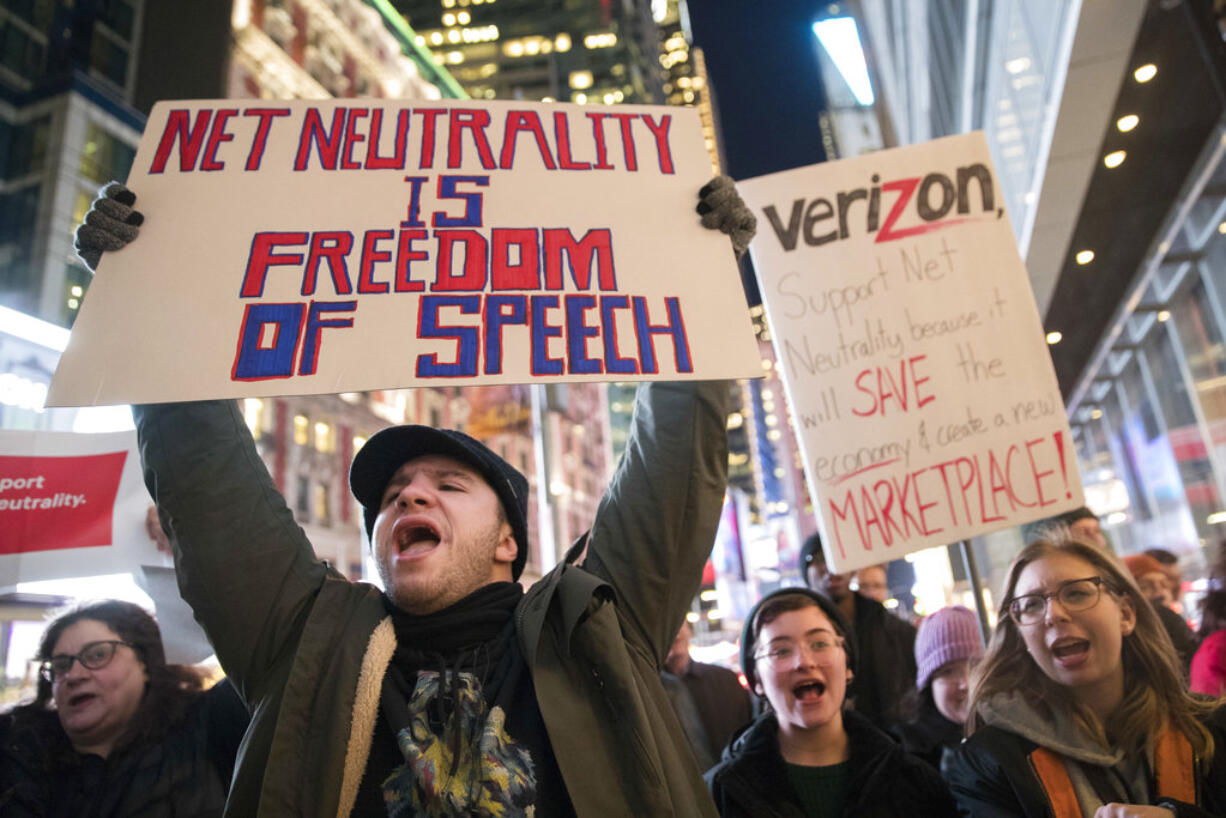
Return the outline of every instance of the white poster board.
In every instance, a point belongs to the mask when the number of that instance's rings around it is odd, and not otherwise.
[[[20,582],[133,572],[143,563],[160,563],[164,561],[145,528],[146,512],[152,502],[142,482],[135,432],[101,434],[0,430],[0,588],[10,588]]]
[[[898,558],[907,553],[1046,517],[1084,504],[1068,422],[1026,272],[1019,256],[983,134],[975,133],[756,178],[737,185],[760,223],[751,247],[829,563],[837,572]]]
[[[146,218],[137,241],[104,256],[51,386],[48,405],[65,406],[339,392],[442,384],[543,383],[586,380],[707,379],[760,376],[760,364],[729,239],[699,225],[697,191],[712,177],[696,111],[675,107],[351,100],[163,102],[152,111],[128,181]]]

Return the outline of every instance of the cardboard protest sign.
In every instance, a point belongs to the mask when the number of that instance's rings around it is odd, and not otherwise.
[[[817,508],[826,556],[836,571],[844,571],[1062,512],[1084,504],[1068,423],[1029,282],[1014,240],[982,133],[975,133],[771,175],[738,184],[742,194],[759,219],[759,232],[751,248],[801,447],[808,484]]]
[[[95,434],[0,430],[0,588],[21,582],[134,571],[141,562],[158,563],[163,562],[145,529],[145,515],[151,501],[142,482],[134,432]]]
[[[224,102],[160,102],[152,111],[128,183],[146,217],[139,239],[121,251],[105,254],[50,389],[49,406],[355,391],[431,384],[536,383],[575,380],[708,379],[761,375],[759,361],[728,237],[699,225],[696,193],[711,175],[696,111],[679,108],[494,102],[425,102],[360,100]]]

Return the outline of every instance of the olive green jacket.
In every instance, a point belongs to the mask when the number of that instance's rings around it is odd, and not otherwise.
[[[145,478],[172,541],[182,594],[210,637],[220,661],[253,713],[242,747],[226,811],[227,816],[347,816],[352,811],[376,723],[382,677],[395,649],[395,635],[375,587],[348,581],[318,559],[268,474],[233,402],[202,402],[137,407],[135,411]],[[727,383],[654,383],[640,388],[628,448],[597,513],[582,568],[562,564],[529,589],[514,616],[554,754],[579,816],[715,816],[715,812],[657,672],[696,589],[715,533],[725,488]]]

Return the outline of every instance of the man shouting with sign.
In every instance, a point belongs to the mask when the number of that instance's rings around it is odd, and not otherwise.
[[[516,582],[526,561],[528,484],[524,476],[476,440],[458,432],[421,426],[396,426],[372,437],[353,460],[350,477],[386,590],[348,581],[318,560],[260,459],[244,421],[231,401],[140,406],[135,411],[146,480],[173,544],[181,588],[252,713],[227,807],[228,816],[473,815],[687,816],[716,814],[659,678],[660,663],[697,588],[720,515],[726,479],[727,383],[657,382],[640,386],[627,449],[588,532],[561,564],[527,592]],[[78,250],[91,260],[132,240],[133,195],[113,184],[99,200],[78,235]],[[729,180],[720,178],[700,192],[704,224],[731,233],[740,252],[753,232],[752,219]]]

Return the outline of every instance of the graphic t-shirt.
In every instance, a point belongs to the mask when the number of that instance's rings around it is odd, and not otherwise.
[[[513,614],[523,592],[516,583],[494,583],[434,615],[409,616],[385,601],[395,625],[398,647],[383,682],[381,709],[354,814],[380,816],[574,816],[574,811],[557,766],[513,624]]]

